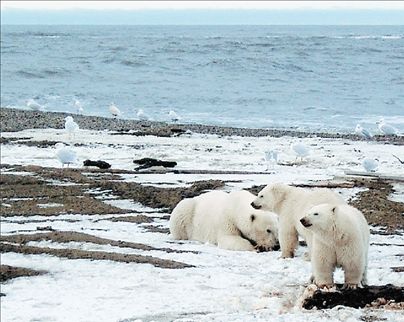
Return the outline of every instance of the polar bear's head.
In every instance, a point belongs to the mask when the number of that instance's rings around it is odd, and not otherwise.
[[[272,212],[268,212],[260,210],[256,210],[251,208],[251,210],[247,219],[249,224],[246,224],[240,229],[242,237],[250,241],[252,245],[256,247],[260,251],[276,250],[279,249],[278,232],[278,216]]]
[[[335,225],[335,217],[337,210],[337,206],[333,204],[320,204],[312,207],[304,217],[300,219],[301,224],[308,229],[314,232],[326,232],[331,230]]]
[[[276,183],[268,185],[259,192],[257,198],[255,198],[251,204],[252,208],[259,209],[270,211],[276,211],[278,207],[285,199],[287,194],[290,189],[290,186],[280,183]]]

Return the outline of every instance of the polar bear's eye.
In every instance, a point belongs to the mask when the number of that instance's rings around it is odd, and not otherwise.
[[[315,216],[316,216],[320,215],[317,213],[312,214]]]
[[[262,195],[260,196],[259,197],[259,198],[263,198],[265,196]]]
[[[270,229],[265,230],[268,231],[266,232],[270,234],[271,232],[271,230]]]

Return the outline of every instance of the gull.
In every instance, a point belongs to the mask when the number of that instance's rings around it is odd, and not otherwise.
[[[43,109],[43,106],[41,105],[33,99],[29,99],[26,104],[30,109],[35,111],[39,111]]]
[[[375,123],[378,124],[378,128],[380,132],[384,135],[395,135],[397,134],[397,130],[392,126],[386,123],[385,122],[383,118],[378,122]]]
[[[369,131],[365,129],[359,124],[357,124],[355,129],[355,133],[358,135],[363,137],[367,139],[371,139],[372,137],[372,136]]]
[[[75,103],[76,110],[78,114],[82,114],[84,110],[82,104],[79,100],[75,99],[74,101],[75,101],[74,105]]]
[[[168,114],[172,122],[177,122],[177,121],[181,120],[181,118],[174,110],[170,110]]]
[[[114,116],[112,117],[117,117],[121,115],[121,112],[117,106],[113,103],[109,106],[109,109],[110,113]]]
[[[299,156],[301,159],[302,162],[304,160],[302,159],[310,154],[310,150],[309,149],[305,144],[301,142],[298,142],[291,145],[292,152],[293,151],[296,155],[296,161]]]
[[[140,120],[146,121],[150,119],[149,118],[148,115],[144,113],[143,109],[139,109],[137,113],[137,116],[139,119]]]
[[[74,121],[72,116],[67,116],[65,119],[65,128],[69,135],[70,138],[72,134],[79,129],[79,128],[78,124]]]
[[[376,172],[378,168],[378,161],[379,160],[370,158],[366,158],[362,161],[362,165],[366,172]]]
[[[56,154],[55,154],[58,159],[62,164],[62,169],[66,163],[68,167],[71,164],[76,162],[76,153],[70,148],[62,143],[58,143],[54,146],[57,148]]]
[[[269,150],[264,152],[264,157],[267,164],[267,169],[265,170],[269,170],[269,164],[273,170],[275,164],[277,164],[278,158],[278,152],[275,150]]]

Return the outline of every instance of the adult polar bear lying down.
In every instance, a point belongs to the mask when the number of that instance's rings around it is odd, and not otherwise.
[[[369,226],[363,214],[358,210],[348,205],[321,204],[313,207],[308,212],[300,221],[309,230],[313,233],[311,261],[313,274],[312,278],[319,287],[325,286],[330,287],[334,286],[333,278],[333,274],[336,267],[342,267],[345,275],[344,288],[355,288],[360,285],[367,285],[367,269],[369,241]]]
[[[236,191],[228,193],[221,191],[210,191],[199,196],[182,200],[174,209],[170,218],[170,230],[171,234],[174,239],[187,239],[216,244],[221,248],[230,250],[263,251],[273,249],[278,243],[278,227],[277,215],[272,213],[253,209],[250,204],[254,200],[255,196],[247,191]]]
[[[281,255],[284,259],[293,257],[298,243],[298,235],[302,236],[305,240],[309,248],[309,252],[308,256],[310,256],[311,242],[311,232],[301,225],[300,220],[310,208],[316,205],[324,203],[345,204],[345,201],[336,193],[328,189],[323,188],[311,189],[305,189],[291,186],[281,183],[274,183],[267,186],[261,190],[251,204],[256,209],[260,209],[274,212],[279,215],[279,239],[281,250]]]

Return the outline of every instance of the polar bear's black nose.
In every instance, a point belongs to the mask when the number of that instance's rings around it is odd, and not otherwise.
[[[304,218],[303,217],[300,221],[303,226],[306,227],[310,227],[312,225],[309,221]]]
[[[252,201],[251,206],[255,209],[260,209],[262,206],[257,205],[253,202]]]

